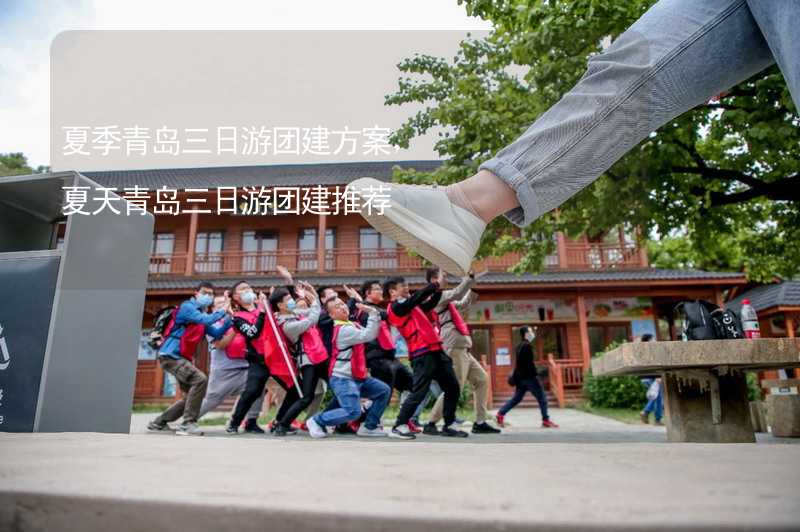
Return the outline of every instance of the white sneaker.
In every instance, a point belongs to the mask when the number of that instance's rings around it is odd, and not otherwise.
[[[386,437],[387,435],[381,426],[377,426],[376,428],[372,429],[367,428],[365,424],[362,424],[359,428],[357,432],[357,436],[368,437]]]
[[[391,429],[388,435],[389,437],[394,438],[407,440],[411,440],[416,439],[416,435],[412,433],[407,425],[400,425]]]
[[[417,253],[449,273],[461,276],[467,275],[486,225],[481,219],[470,212],[452,203],[447,196],[443,187],[386,183],[373,178],[365,177],[351,182],[348,187],[365,199],[371,194],[389,195],[388,205],[383,210],[383,214],[378,214],[379,209],[372,208],[370,212],[362,206],[361,214],[375,229]],[[380,192],[379,186],[389,190]]]
[[[186,424],[181,424],[177,430],[175,435],[188,436],[202,436],[205,434],[196,423],[190,423]]]
[[[307,420],[306,424],[309,434],[313,438],[318,439],[327,437],[327,433],[324,428],[317,423],[314,417],[312,417]]]

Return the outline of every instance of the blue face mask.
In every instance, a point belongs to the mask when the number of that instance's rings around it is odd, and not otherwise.
[[[293,311],[296,309],[297,305],[295,300],[292,299],[287,302],[287,308],[289,311]]]
[[[213,298],[211,295],[207,294],[203,294],[198,298],[195,299],[200,307],[206,307],[212,304],[213,302]]]

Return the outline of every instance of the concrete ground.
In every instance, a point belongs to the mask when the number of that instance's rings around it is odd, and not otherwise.
[[[439,437],[421,437],[413,442],[340,436],[316,442],[305,435],[283,438],[224,434],[222,426],[209,428],[208,437],[189,437],[141,432],[150,414],[134,415],[131,435],[73,434],[0,434],[0,530],[222,530],[432,530],[574,530],[773,529],[797,530],[800,523],[800,442],[761,435],[758,444],[669,444],[661,427],[629,425],[573,410],[554,410],[551,417],[563,427],[556,430],[540,429],[537,411],[517,409],[508,416],[511,426],[502,436],[472,436],[459,442]]]

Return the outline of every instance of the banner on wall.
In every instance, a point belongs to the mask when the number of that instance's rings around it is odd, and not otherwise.
[[[473,323],[508,322],[536,323],[552,321],[577,321],[575,299],[525,299],[523,300],[479,301],[471,306],[467,314],[467,320]]]
[[[600,320],[620,320],[625,321],[645,318],[654,319],[651,297],[630,297],[628,298],[600,298],[596,299],[590,298],[586,298],[586,309],[588,319],[593,321]]]

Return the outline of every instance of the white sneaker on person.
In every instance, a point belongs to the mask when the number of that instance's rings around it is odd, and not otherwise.
[[[450,201],[443,187],[387,183],[365,176],[350,183],[347,187],[362,198],[361,214],[376,230],[417,253],[449,273],[461,276],[467,275],[486,226],[480,218]],[[388,195],[389,199],[381,214],[379,208],[366,209],[364,204],[372,196],[373,206]]]
[[[398,439],[411,440],[416,439],[416,436],[411,431],[407,425],[399,425],[392,428],[388,435],[389,437]]]
[[[324,428],[317,423],[314,417],[312,417],[307,420],[306,424],[309,434],[313,438],[318,439],[327,437],[327,433]]]
[[[368,437],[386,437],[387,435],[381,426],[378,426],[372,429],[367,428],[365,424],[362,424],[359,428],[357,432],[357,436]]]
[[[185,436],[202,436],[205,434],[196,423],[185,423],[180,425],[176,432],[176,435]]]

